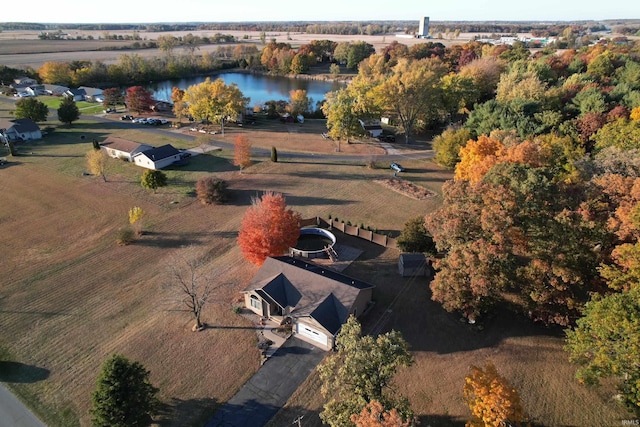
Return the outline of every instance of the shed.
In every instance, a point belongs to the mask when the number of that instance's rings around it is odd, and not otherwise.
[[[427,268],[426,256],[422,253],[400,253],[398,264],[399,272],[402,277],[425,276]]]

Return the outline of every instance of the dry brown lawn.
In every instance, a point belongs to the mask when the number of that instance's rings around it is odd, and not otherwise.
[[[4,359],[24,363],[26,379],[29,369],[45,369],[49,376],[8,385],[52,425],[89,425],[90,394],[101,363],[112,353],[122,353],[132,359],[141,361],[151,372],[152,381],[160,388],[163,404],[162,425],[200,425],[250,377],[260,364],[255,334],[246,320],[232,312],[232,305],[256,269],[243,260],[235,242],[241,217],[252,197],[268,189],[285,193],[289,205],[307,217],[332,215],[398,233],[408,214],[417,215],[434,208],[438,202],[417,201],[376,185],[373,180],[392,173],[387,169],[368,169],[362,164],[351,165],[341,160],[289,160],[273,163],[260,159],[241,174],[231,165],[231,151],[195,157],[187,168],[167,171],[170,185],[152,194],[139,186],[140,168],[114,159],[105,183],[98,177],[83,177],[85,151],[90,150],[92,136],[102,137],[109,132],[108,125],[80,121],[71,128],[59,127],[41,141],[19,147],[22,154],[0,169],[0,179],[6,189],[0,208],[0,234],[3,240],[0,293],[0,352]],[[192,334],[190,315],[171,302],[173,295],[166,286],[168,264],[191,245],[210,258],[207,269],[216,272],[219,282],[227,285],[215,294],[216,303],[208,306],[203,318],[211,327],[202,332]],[[215,206],[201,206],[191,194],[196,178],[213,173],[228,181],[234,197],[230,204]],[[127,210],[140,205],[146,213],[145,234],[135,244],[122,247],[115,244],[116,231],[127,223]],[[152,133],[131,130],[119,132],[137,140],[159,143],[189,144]],[[415,160],[413,167],[429,168],[438,177],[430,182],[435,192],[449,174]]]
[[[21,147],[22,155],[0,169],[0,179],[5,189],[0,207],[0,232],[4,248],[0,263],[0,353],[4,359],[26,364],[25,382],[8,384],[52,425],[89,425],[90,394],[101,363],[114,351],[144,363],[161,392],[163,407],[162,426],[200,425],[250,377],[260,364],[255,335],[246,321],[230,309],[256,268],[243,260],[235,242],[240,219],[252,196],[271,190],[285,193],[289,205],[306,217],[327,215],[396,234],[407,219],[430,212],[441,203],[441,184],[452,175],[423,160],[403,160],[403,178],[437,194],[425,200],[415,200],[374,182],[393,176],[387,165],[367,169],[365,162],[347,162],[340,152],[333,158],[282,159],[272,164],[264,155],[241,174],[232,164],[231,150],[194,157],[187,168],[168,170],[169,186],[152,194],[139,186],[140,168],[113,159],[106,184],[96,177],[83,177],[84,153],[91,148],[90,139],[112,133],[157,145],[171,142],[182,149],[195,143],[143,130],[115,130],[107,123],[79,122],[71,128],[59,127],[42,141]],[[613,402],[611,389],[590,390],[577,383],[562,347],[561,335],[502,313],[487,322],[483,331],[469,327],[431,301],[426,280],[400,278],[397,273],[397,252],[337,233],[343,244],[361,247],[365,252],[345,273],[376,283],[376,307],[364,320],[365,331],[383,332],[392,328],[400,330],[413,348],[416,365],[397,374],[398,390],[409,397],[422,425],[462,425],[469,413],[461,399],[462,384],[471,364],[481,364],[490,358],[520,391],[526,410],[539,425],[613,426],[629,416]],[[191,317],[172,302],[172,294],[166,286],[166,266],[189,245],[208,257],[207,269],[216,272],[222,287],[203,317],[211,327],[200,333],[190,333]],[[274,125],[274,129],[231,128],[225,142],[237,133],[248,132],[256,145],[286,149],[336,149],[315,131],[292,133]],[[303,413],[305,426],[318,425],[322,403],[316,375],[312,375],[270,425],[286,425]],[[212,173],[228,181],[234,198],[224,206],[201,206],[191,194],[196,179]],[[137,205],[146,210],[145,235],[133,245],[121,247],[114,244],[117,229],[126,224],[128,208]],[[29,366],[48,370],[47,378],[28,379]],[[7,115],[7,106],[0,103],[0,115]]]
[[[384,332],[394,329],[401,332],[410,345],[416,363],[412,367],[400,370],[395,379],[398,392],[408,397],[421,426],[463,426],[471,414],[462,399],[462,387],[471,365],[481,366],[489,359],[495,364],[499,372],[508,378],[520,393],[523,405],[535,426],[581,426],[585,427],[618,426],[621,419],[627,419],[631,416],[617,404],[612,388],[590,389],[580,384],[574,379],[575,367],[568,362],[567,355],[562,349],[562,332],[537,326],[502,310],[493,318],[486,321],[482,330],[462,322],[454,315],[446,313],[439,305],[431,301],[428,283],[425,278],[400,278],[397,272],[397,250],[385,249],[338,233],[338,238],[366,250],[359,260],[346,269],[344,273],[357,277],[367,277],[377,286],[374,292],[375,309],[363,319],[363,330],[368,333]],[[323,400],[320,391],[321,382],[315,372],[296,392],[285,406],[267,426],[272,427],[286,425],[300,415],[304,415],[304,426],[321,427],[319,414],[322,410]]]

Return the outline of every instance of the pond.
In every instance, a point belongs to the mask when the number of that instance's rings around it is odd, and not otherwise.
[[[307,91],[307,95],[311,100],[312,109],[316,109],[316,103],[325,99],[325,93],[343,88],[345,84],[341,82],[329,82],[317,80],[297,79],[285,77],[255,74],[231,72],[210,76],[211,79],[222,78],[227,85],[235,83],[246,97],[250,98],[249,106],[260,105],[269,100],[289,100],[289,91],[301,89]],[[153,83],[146,88],[152,92],[156,100],[170,101],[173,86],[184,90],[190,86],[204,81],[207,76],[187,78],[177,80],[170,80]]]

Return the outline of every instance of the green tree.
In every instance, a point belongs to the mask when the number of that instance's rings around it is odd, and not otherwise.
[[[331,74],[335,76],[340,74],[340,66],[337,64],[334,63],[330,65],[329,69]]]
[[[336,339],[337,353],[330,356],[318,367],[322,384],[321,392],[327,401],[320,416],[323,422],[335,427],[340,426],[353,426],[349,416],[359,414],[368,403],[375,400],[388,409],[396,408],[405,420],[412,417],[408,399],[393,394],[392,381],[398,368],[410,366],[413,362],[408,345],[399,332],[393,331],[377,336],[362,336],[360,323],[352,315],[343,326]]]
[[[361,61],[365,59],[374,53],[375,53],[375,48],[370,44],[363,41],[358,41],[350,45],[349,50],[347,56],[347,68],[354,70],[357,70],[359,65]]]
[[[420,252],[428,254],[432,256],[436,254],[436,248],[432,237],[427,230],[422,216],[419,216],[406,222],[402,231],[397,240],[397,243],[400,249],[405,252]]]
[[[334,92],[329,92],[326,96],[326,101],[321,108],[327,119],[327,124],[328,134],[333,138],[337,140],[348,139],[356,135],[361,135],[363,131],[357,111],[354,110],[354,105],[357,105],[358,95],[348,87]]]
[[[270,160],[275,163],[276,162],[278,162],[278,156],[276,147],[272,146],[271,149],[271,151]]]
[[[42,102],[33,97],[25,97],[27,98],[22,98],[15,103],[16,108],[13,116],[18,119],[28,118],[36,122],[46,121],[49,111],[47,106]]]
[[[637,149],[640,148],[640,120],[634,120],[618,119],[618,120],[608,123],[598,129],[596,133],[591,137],[595,142],[595,149],[599,151],[607,147],[613,146],[625,150]]]
[[[138,427],[151,425],[152,416],[158,408],[158,401],[156,397],[159,390],[151,384],[149,377],[150,373],[138,362],[132,362],[123,356],[116,354],[105,361],[96,382],[96,388],[92,395],[92,407],[90,411],[93,425],[97,427]]]
[[[167,185],[167,178],[165,174],[161,171],[157,170],[145,170],[141,178],[141,183],[142,187],[148,189],[152,189],[155,193],[158,188],[163,187]]]
[[[211,121],[220,123],[222,132],[224,135],[224,124],[227,119],[237,117],[249,102],[249,98],[245,98],[236,84],[226,85],[223,80],[219,78],[212,82],[209,77],[203,82],[189,87],[185,92],[182,100],[188,104],[189,113],[197,120]]]
[[[580,365],[576,375],[579,380],[589,385],[598,384],[601,378],[616,378],[625,403],[636,415],[640,415],[640,287],[637,283],[634,288],[627,291],[602,297],[595,295],[591,301],[587,303],[583,311],[584,317],[578,320],[575,328],[568,331],[566,349],[569,353],[571,361]]]
[[[73,98],[65,96],[62,100],[58,109],[58,120],[68,125],[71,125],[71,123],[79,119],[80,115],[80,112]]]
[[[438,117],[442,109],[442,92],[440,81],[447,71],[446,67],[439,60],[429,59],[413,61],[404,58],[399,60],[397,65],[392,69],[392,74],[381,81],[374,90],[374,97],[379,106],[393,116],[397,118],[404,131],[406,144],[408,143],[410,135],[414,128],[420,121],[429,123]]]
[[[103,91],[103,106],[106,107],[116,106],[119,104],[124,104],[124,96],[121,91],[117,88],[108,88]]]
[[[309,59],[307,55],[303,55],[299,53],[293,57],[290,68],[291,73],[298,74],[303,74],[309,72]]]
[[[435,153],[435,162],[440,165],[453,171],[460,160],[459,154],[460,148],[464,147],[471,138],[471,134],[468,129],[462,128],[457,130],[449,128],[441,134],[435,137],[433,142],[433,146]]]

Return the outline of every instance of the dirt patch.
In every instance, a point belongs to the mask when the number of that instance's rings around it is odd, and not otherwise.
[[[436,193],[423,187],[416,185],[409,181],[394,177],[395,178],[380,179],[373,181],[402,194],[417,200],[424,200],[436,196]]]

